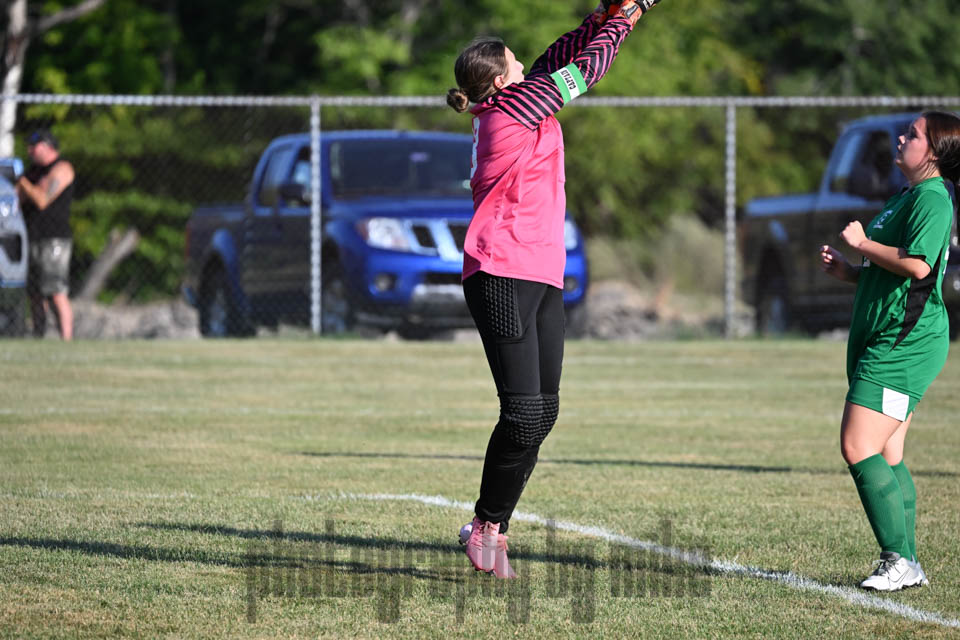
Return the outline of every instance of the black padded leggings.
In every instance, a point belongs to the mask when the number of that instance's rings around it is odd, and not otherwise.
[[[501,533],[506,531],[512,514],[536,463],[540,445],[553,426],[559,411],[558,395],[563,356],[565,324],[562,291],[550,285],[525,280],[497,277],[479,271],[465,280],[463,286],[467,304],[478,328],[500,401],[500,418],[490,438],[485,457],[479,498],[475,507],[476,515],[482,520],[501,523]]]

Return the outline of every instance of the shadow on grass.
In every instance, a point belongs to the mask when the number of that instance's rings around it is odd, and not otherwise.
[[[619,569],[639,564],[663,574],[682,573],[687,576],[693,572],[703,576],[716,574],[708,565],[710,561],[709,553],[699,550],[690,553],[691,557],[700,554],[704,567],[666,559],[657,559],[661,554],[655,551],[631,548],[620,545],[605,545],[592,539],[573,543],[566,541],[558,542],[548,534],[542,545],[532,544],[511,544],[510,561],[531,561],[596,569]],[[329,532],[331,521],[327,521],[328,533],[293,532],[264,529],[242,529],[234,527],[198,524],[143,522],[137,526],[161,530],[208,534],[260,541],[304,542],[334,546],[343,550],[362,549],[387,553],[396,552],[408,555],[412,552],[450,555],[456,564],[466,564],[461,545],[423,541],[412,541],[393,538],[346,535]],[[561,553],[536,550],[537,546],[562,549]]]
[[[40,550],[76,552],[94,556],[102,556],[133,560],[144,560],[156,562],[184,563],[189,562],[243,569],[256,567],[295,568],[332,568],[349,573],[403,575],[416,578],[449,580],[449,578],[429,571],[424,571],[412,566],[400,567],[378,565],[342,559],[326,559],[321,556],[291,552],[287,549],[276,548],[277,553],[263,553],[271,549],[267,544],[253,546],[245,553],[211,552],[207,551],[68,539],[12,537],[0,537],[0,547],[11,546],[26,547]],[[257,542],[268,541],[266,536]]]
[[[729,471],[758,474],[763,473],[796,473],[820,475],[848,475],[847,469],[842,467],[834,469],[819,469],[800,467],[749,465],[732,465],[724,464],[617,459],[563,459],[539,458],[538,465],[548,464],[598,466],[630,466],[656,468],[672,468],[717,471]],[[463,455],[360,452],[301,452],[300,455],[324,458],[357,458],[470,461],[482,462],[484,458],[480,456]],[[960,477],[960,473],[935,470],[911,470],[912,475],[922,477]]]
[[[355,580],[420,579],[437,585],[456,583],[476,574],[458,546],[426,541],[411,541],[392,538],[260,529],[250,529],[204,524],[143,522],[135,526],[157,530],[230,537],[246,541],[245,552],[210,551],[194,548],[181,548],[72,539],[36,538],[17,536],[0,537],[0,547],[25,547],[44,551],[80,553],[91,556],[173,563],[196,563],[245,570],[247,581],[255,580],[259,590],[300,588],[305,584],[312,589],[322,584],[327,594],[370,593],[369,583]],[[574,576],[600,569],[608,570],[612,586],[626,590],[656,586],[665,594],[695,588],[696,594],[709,593],[709,585],[701,580],[719,575],[709,564],[710,554],[699,552],[689,554],[696,562],[674,560],[655,551],[602,544],[592,540],[560,543],[548,537],[545,544],[558,551],[547,552],[544,545],[514,545],[509,556],[516,570],[527,575],[544,571],[548,585],[564,585]],[[541,569],[533,571],[530,562],[542,563]],[[301,589],[302,593],[316,595],[320,592]]]
[[[263,553],[236,553],[69,539],[14,537],[0,537],[0,547],[17,546],[43,550],[77,552],[90,555],[164,562],[187,562],[241,568],[255,564],[282,564],[291,560],[292,555]],[[383,537],[379,538],[344,535],[330,535],[302,532],[277,532],[266,529],[241,529],[213,525],[166,523],[138,523],[138,526],[159,530],[178,531],[234,537],[265,545],[273,541],[288,543],[300,542],[334,545],[342,549],[365,549],[388,552],[395,551],[405,552],[412,551],[448,554],[459,558],[463,552],[458,545],[418,541],[414,542]],[[586,566],[598,568],[605,564],[588,553],[559,554],[523,552],[518,544],[519,553],[511,553],[511,558]],[[264,549],[269,547],[259,545],[251,548]],[[351,569],[349,562],[342,568]],[[345,563],[333,562],[338,566]]]

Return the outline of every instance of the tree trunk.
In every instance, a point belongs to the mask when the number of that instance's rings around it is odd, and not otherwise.
[[[27,16],[27,0],[13,0],[7,3],[7,29],[5,34],[2,67],[2,92],[4,97],[11,97],[19,93],[23,74],[23,65],[30,38]],[[14,153],[14,141],[13,132],[16,122],[16,102],[10,99],[4,99],[0,105],[0,157],[11,157]]]
[[[20,92],[27,49],[32,38],[60,25],[81,18],[103,5],[106,0],[85,0],[76,6],[65,8],[51,15],[39,18],[32,22],[28,17],[27,0],[7,0],[5,4],[7,12],[7,28],[4,39],[0,72],[2,76],[2,90],[4,98],[0,107],[0,157],[11,157],[14,152],[14,133],[17,115],[17,103],[11,99]]]
[[[99,293],[103,288],[111,272],[129,255],[135,250],[140,238],[139,233],[134,229],[128,229],[123,235],[117,228],[111,232],[110,241],[94,262],[89,271],[79,293],[74,296],[75,300],[94,301]]]

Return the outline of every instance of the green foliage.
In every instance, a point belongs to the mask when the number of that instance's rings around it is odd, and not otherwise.
[[[98,11],[49,31],[30,45],[23,87],[26,92],[156,94],[203,94],[442,95],[454,84],[452,67],[460,49],[478,34],[499,35],[528,67],[557,36],[576,26],[591,7],[532,0],[520,5],[506,0],[414,1],[402,3],[281,0],[207,0],[203,2],[110,0]],[[589,96],[755,95],[960,95],[960,49],[951,45],[960,23],[951,0],[910,3],[867,0],[711,3],[688,0],[667,0],[635,28],[608,74]],[[572,106],[559,115],[565,133],[568,202],[586,232],[650,242],[673,215],[694,213],[713,227],[722,222],[724,194],[724,114],[717,108],[579,109]],[[237,118],[217,118],[200,109],[159,112],[133,107],[101,109],[96,114],[62,106],[30,106],[20,110],[29,127],[36,122],[54,126],[71,155],[91,159],[85,179],[89,188],[128,202],[152,198],[186,208],[208,199],[239,200],[253,162],[271,135],[306,129],[306,114],[279,117],[273,126],[237,124]],[[840,124],[865,110],[783,109],[739,110],[738,115],[738,205],[755,196],[814,189]],[[323,113],[324,129],[390,127],[469,131],[469,117],[444,109],[328,108]],[[176,164],[190,177],[175,185],[144,179]],[[48,15],[79,0],[31,2],[31,16]],[[271,116],[247,113],[240,119],[257,121]],[[94,206],[79,206],[93,216]]]
[[[135,0],[109,0],[95,13],[47,32],[40,40],[32,44],[28,56],[28,71],[25,77],[25,90],[62,93],[72,92],[150,94],[164,88],[163,54],[180,44],[179,28],[173,17]],[[44,6],[45,13],[52,13],[64,3],[49,3]]]
[[[106,245],[113,230],[136,229],[141,237],[136,252],[112,273],[104,299],[120,295],[141,300],[177,295],[183,277],[184,227],[191,212],[199,203],[241,200],[253,169],[263,149],[276,135],[305,129],[307,114],[305,109],[248,110],[244,109],[150,108],[127,106],[93,107],[35,105],[23,110],[20,125],[27,131],[39,126],[50,126],[60,140],[64,155],[77,168],[76,191],[71,217],[75,238],[73,278],[81,283],[89,266]]]
[[[76,202],[73,208],[73,223],[76,251],[80,256],[96,256],[106,247],[114,230],[139,226],[136,221],[149,221],[149,232],[141,234],[136,253],[117,268],[111,276],[113,287],[105,294],[108,299],[116,292],[134,288],[139,298],[148,298],[160,295],[169,295],[177,290],[181,282],[184,264],[183,230],[191,211],[190,205],[179,201],[133,190],[118,192],[95,192]]]
[[[615,279],[628,281],[642,288],[660,288],[669,287],[683,293],[716,295],[723,291],[724,279],[724,243],[722,231],[709,228],[695,217],[688,215],[672,216],[662,227],[653,230],[643,243],[631,237],[596,235],[587,240],[587,251],[591,267],[591,276],[597,280]]]

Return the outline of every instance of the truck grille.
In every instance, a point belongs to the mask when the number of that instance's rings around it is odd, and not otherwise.
[[[437,273],[431,272],[424,275],[424,283],[428,285],[461,285],[462,278],[461,273]]]
[[[21,238],[18,234],[11,236],[0,236],[0,247],[6,255],[8,260],[11,262],[19,262],[23,259]]]
[[[463,223],[449,223],[449,229],[455,242],[458,251],[463,252],[468,225]]]
[[[456,258],[458,254],[462,254],[468,225],[467,221],[433,220],[417,220],[408,222],[408,228],[417,246],[417,251],[430,255],[444,255],[447,259]]]
[[[424,248],[436,248],[437,246],[436,242],[430,229],[427,225],[417,223],[412,225],[412,230],[416,238],[419,245]]]

